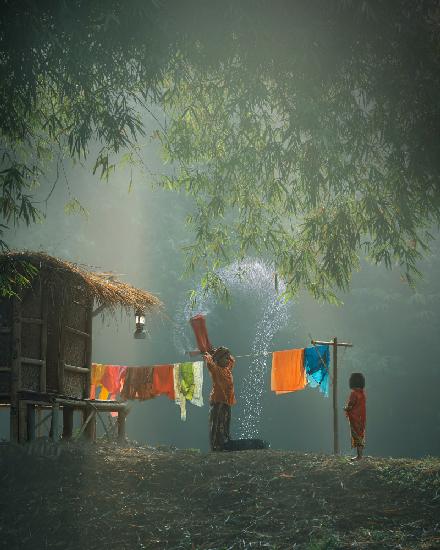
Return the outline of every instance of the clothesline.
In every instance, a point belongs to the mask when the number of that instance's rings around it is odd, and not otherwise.
[[[146,366],[163,367],[168,367],[171,365],[181,363],[186,361],[175,361],[170,363],[160,364],[138,365],[124,365],[130,368],[145,368]],[[267,352],[255,354],[246,354],[234,355],[235,358],[242,358],[257,357],[268,356],[273,355],[274,351],[269,351],[271,352]],[[193,357],[201,356],[199,357],[204,360],[204,355],[200,352],[194,352],[188,351],[184,353],[188,354],[186,355],[192,354]],[[281,350],[274,350],[279,351]]]

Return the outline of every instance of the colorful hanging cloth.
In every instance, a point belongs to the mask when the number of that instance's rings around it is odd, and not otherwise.
[[[180,368],[180,364],[174,364],[173,374],[174,378],[174,383],[175,403],[180,407],[181,417],[181,421],[186,421],[186,397],[182,394],[181,389]]]
[[[91,376],[90,398],[95,399],[97,390],[101,383],[105,370],[105,365],[96,363],[92,363]]]
[[[121,390],[121,378],[124,379],[128,367],[124,366],[112,365],[105,365],[104,373],[102,377],[101,384],[108,390],[109,394],[114,395],[119,394]]]
[[[306,379],[304,365],[304,349],[289,350],[273,352],[272,356],[271,389],[278,394],[286,393],[301,390],[306,386]]]
[[[330,354],[329,345],[316,345],[311,347],[305,348],[304,358],[305,368],[308,383],[312,388],[319,387],[319,389],[327,398],[329,394],[329,374]]]
[[[207,331],[205,318],[202,314],[198,314],[190,319],[190,323],[193,329],[197,343],[197,345],[201,353],[210,352],[213,350],[212,344],[210,343]]]
[[[203,361],[198,361],[193,363],[193,367],[194,389],[192,398],[190,402],[194,405],[201,407],[203,406]]]
[[[154,368],[146,366],[147,367],[128,367],[126,372],[121,395],[123,399],[135,400],[133,399],[141,400],[145,400],[154,398],[157,395],[153,389],[153,374]]]
[[[187,400],[191,400],[193,397],[195,386],[194,379],[193,366],[193,362],[186,362],[184,363],[180,363],[180,388],[181,392]]]
[[[170,364],[171,365],[165,365],[155,366],[153,369],[153,390],[156,395],[167,395],[171,400],[175,400],[174,383],[174,365]]]

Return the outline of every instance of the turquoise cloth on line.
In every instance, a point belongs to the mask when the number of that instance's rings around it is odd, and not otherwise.
[[[329,345],[317,345],[311,347],[305,348],[304,359],[305,370],[308,384],[312,387],[319,387],[320,390],[327,398],[329,394],[329,374],[330,354]]]

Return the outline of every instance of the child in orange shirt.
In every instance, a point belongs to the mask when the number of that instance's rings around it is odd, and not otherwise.
[[[349,420],[351,432],[351,442],[352,448],[357,448],[357,456],[351,460],[358,460],[362,459],[363,450],[365,445],[366,408],[366,398],[364,390],[365,386],[365,379],[362,373],[352,373],[349,380],[349,385],[351,392],[347,403],[344,409],[346,416]]]

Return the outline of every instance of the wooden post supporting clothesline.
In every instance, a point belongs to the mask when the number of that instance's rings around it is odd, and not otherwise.
[[[333,452],[336,456],[340,452],[339,443],[339,435],[338,412],[338,385],[337,387],[338,379],[338,347],[351,347],[354,345],[350,343],[339,342],[336,336],[331,341],[311,340],[312,345],[328,345],[333,347],[333,376],[332,385],[333,389],[332,393],[333,399]]]

